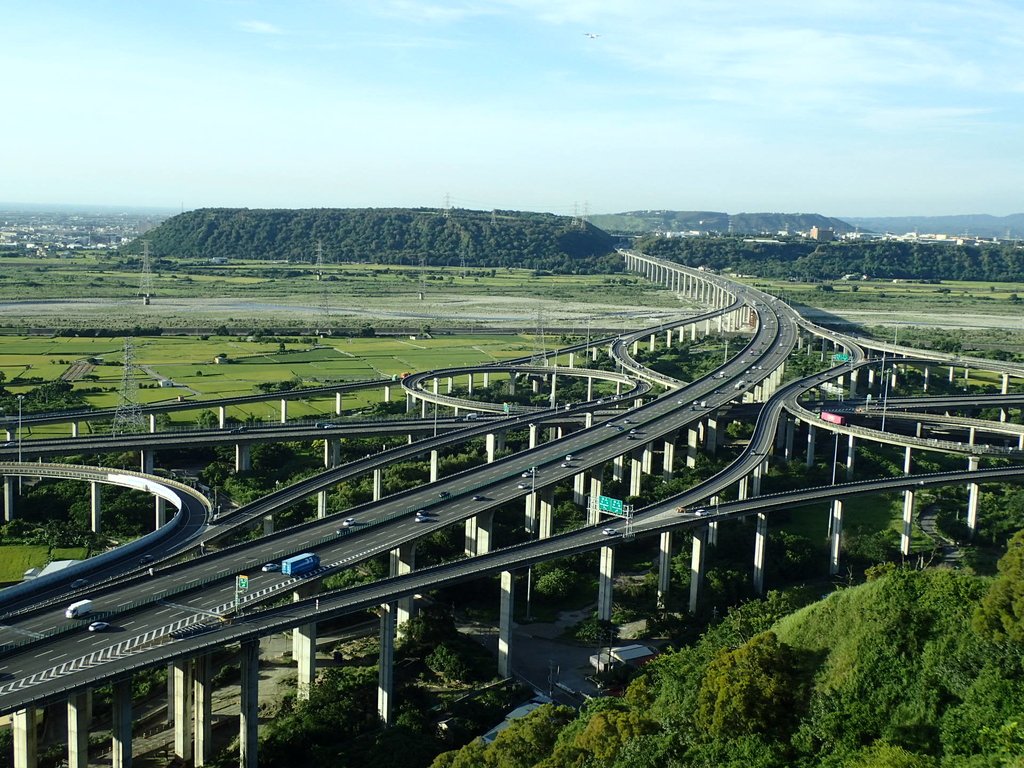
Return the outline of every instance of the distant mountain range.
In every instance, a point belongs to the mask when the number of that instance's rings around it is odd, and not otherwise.
[[[915,231],[921,234],[971,235],[981,237],[1024,238],[1024,213],[1001,217],[979,214],[944,216],[876,217],[847,217],[837,218],[807,213],[742,213],[734,214],[712,211],[639,210],[612,214],[593,215],[588,218],[591,223],[612,234],[647,234],[657,232],[683,232],[694,231],[723,234],[728,233],[758,235],[809,230],[813,226],[831,229],[839,235],[855,231],[901,234]]]

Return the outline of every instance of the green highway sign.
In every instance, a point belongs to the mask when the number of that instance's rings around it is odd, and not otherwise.
[[[850,355],[847,353],[837,353],[832,356],[833,362],[848,362],[850,359]]]
[[[238,575],[237,578],[236,588],[241,591],[247,590],[249,586],[249,577],[246,575]]]
[[[606,512],[613,515],[624,516],[623,504],[622,500],[610,497],[599,495],[598,500],[598,507],[599,511]]]

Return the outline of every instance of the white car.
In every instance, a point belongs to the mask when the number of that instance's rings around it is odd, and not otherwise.
[[[607,527],[602,529],[602,534],[606,536],[612,536],[618,533],[617,529],[611,527]]]
[[[348,527],[352,526],[355,522],[355,518],[350,517],[346,519],[342,522],[343,527]]]
[[[89,624],[88,629],[91,632],[96,632],[103,631],[109,628],[110,624],[104,621],[95,621]]]
[[[276,572],[280,571],[281,565],[275,562],[270,562],[262,566],[261,571],[264,572]]]

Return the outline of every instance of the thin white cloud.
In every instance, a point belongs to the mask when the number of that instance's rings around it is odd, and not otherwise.
[[[238,23],[238,28],[245,32],[256,34],[269,35],[279,35],[284,34],[284,31],[271,23],[257,20],[246,20]]]

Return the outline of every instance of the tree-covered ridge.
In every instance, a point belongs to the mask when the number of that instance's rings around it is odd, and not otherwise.
[[[895,241],[841,242],[822,243],[795,239],[778,243],[749,242],[737,237],[713,238],[704,237],[684,238],[649,237],[638,241],[636,248],[650,255],[671,260],[685,265],[771,278],[807,280],[834,280],[848,274],[883,279],[935,280],[975,280],[1009,282],[1024,280],[1024,250],[1011,244],[974,245],[930,244]]]
[[[740,768],[833,767],[991,768],[1024,765],[1024,647],[1020,642],[1021,555],[1024,535],[1018,533],[994,583],[962,571],[880,568],[874,581],[838,592],[795,612],[792,598],[777,594],[739,606],[692,645],[663,655],[648,664],[622,697],[593,700],[574,720],[566,721],[564,709],[545,708],[512,725],[490,746],[475,743],[437,757],[432,768],[466,768],[477,765],[524,768],[679,768],[721,766]]]
[[[778,213],[770,212],[729,214],[724,212],[705,211],[640,210],[611,214],[594,215],[588,218],[594,224],[612,233],[635,234],[649,234],[659,232],[684,232],[693,231],[717,233],[774,234],[781,231],[791,232],[808,231],[813,227],[832,230],[838,233],[852,232],[855,228],[843,220],[810,213]]]
[[[591,225],[551,214],[526,212],[417,209],[244,209],[211,208],[195,210],[172,217],[146,235],[152,257],[171,259],[243,259],[316,261],[318,242],[325,262],[368,262],[403,265],[518,267],[567,273],[621,271],[621,259],[612,256],[614,242],[610,235]],[[142,253],[142,243],[136,240],[127,250],[131,253]]]

